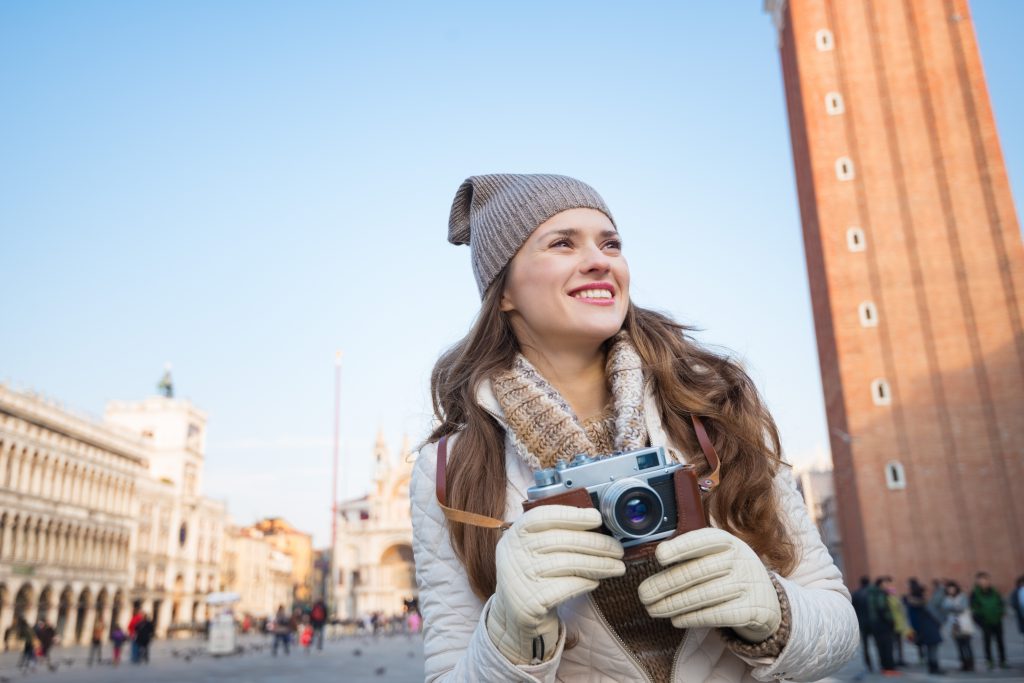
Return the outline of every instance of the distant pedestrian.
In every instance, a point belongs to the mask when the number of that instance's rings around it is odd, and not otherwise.
[[[142,618],[138,623],[135,630],[135,643],[138,649],[138,659],[136,663],[149,663],[149,649],[151,641],[154,635],[155,625],[153,621],[143,611]]]
[[[911,584],[909,593],[904,599],[910,624],[913,629],[914,642],[921,648],[925,649],[929,674],[941,674],[946,673],[940,667],[938,657],[938,646],[942,642],[941,629],[941,619],[930,610],[924,587],[915,580]]]
[[[408,632],[411,634],[417,634],[420,629],[422,621],[419,612],[415,610],[409,612],[407,624],[408,624]]]
[[[53,627],[43,619],[39,619],[36,628],[36,636],[39,646],[39,650],[38,655],[51,669],[55,668],[50,659],[50,651],[56,639],[56,633]]]
[[[111,629],[110,636],[112,647],[112,662],[115,667],[119,665],[121,658],[123,645],[129,636],[115,623]]]
[[[290,637],[293,643],[298,644],[298,640],[301,635],[302,627],[305,616],[300,607],[294,607],[290,619]]]
[[[893,657],[895,665],[899,667],[905,667],[906,663],[903,653],[903,640],[911,634],[911,629],[901,601],[897,595],[894,583],[890,580],[885,589],[890,611],[893,617]]]
[[[943,601],[942,606],[946,621],[950,626],[951,635],[957,645],[962,671],[969,672],[974,671],[974,660],[972,642],[974,630],[974,625],[968,603],[967,597],[962,591],[958,583],[954,581],[948,581],[946,585],[946,595]]]
[[[1015,613],[1019,631],[1024,636],[1024,575],[1017,578],[1015,587],[1011,593],[1008,600]]]
[[[871,619],[872,611],[870,605],[871,582],[869,577],[863,576],[860,580],[860,587],[852,595],[852,602],[857,616],[860,633],[864,661],[867,671],[873,673],[874,669],[870,653],[870,641],[873,636],[873,624]]]
[[[316,646],[318,650],[322,650],[323,646],[324,630],[327,618],[326,606],[323,600],[319,600],[314,605],[311,611],[310,618],[312,627],[314,631],[314,637],[316,641]]]
[[[130,652],[130,661],[134,664],[139,663],[139,647],[136,638],[136,631],[138,626],[144,618],[144,614],[140,608],[137,608],[129,622],[127,628],[127,636],[131,639]]]
[[[23,641],[23,647],[18,666],[23,672],[35,667],[36,659],[36,637],[32,628],[23,616],[18,616],[15,630],[16,636]]]
[[[881,673],[889,676],[898,675],[893,655],[894,649],[893,639],[896,635],[894,626],[895,620],[888,601],[888,592],[892,582],[891,577],[883,576],[877,578],[869,593],[869,618],[873,626],[873,634],[879,654]]]
[[[87,666],[92,666],[93,662],[102,663],[101,654],[102,641],[105,633],[105,625],[102,618],[97,618],[93,625],[90,646],[90,650],[87,662]]]
[[[313,641],[313,625],[306,620],[304,622],[300,628],[299,642],[307,656],[310,652]]]
[[[971,611],[975,621],[981,627],[987,665],[990,671],[996,667],[992,651],[992,643],[994,640],[998,650],[1000,668],[1008,668],[1005,652],[1002,624],[1005,608],[1001,594],[991,585],[990,578],[986,572],[977,572],[975,579],[975,585],[970,598]]]
[[[279,605],[278,609],[275,615],[273,629],[274,639],[272,649],[272,656],[277,656],[278,646],[283,645],[285,655],[290,655],[291,623],[291,618],[285,610],[284,605]]]

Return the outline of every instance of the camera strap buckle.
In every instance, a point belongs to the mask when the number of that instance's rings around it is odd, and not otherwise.
[[[701,418],[694,414],[691,414],[691,420],[693,424],[698,441],[712,471],[707,477],[698,478],[698,486],[702,492],[707,493],[719,485],[719,479],[720,461],[717,453],[706,432]]]

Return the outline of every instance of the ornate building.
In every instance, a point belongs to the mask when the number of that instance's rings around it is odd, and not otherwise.
[[[243,528],[229,527],[226,537],[222,565],[223,588],[228,591],[237,592],[241,599],[234,609],[239,614],[247,614],[256,618],[268,618],[273,617],[279,605],[290,611],[292,605],[294,588],[292,557],[280,550],[260,531],[254,527]]]
[[[205,454],[206,415],[188,401],[164,396],[154,396],[138,402],[109,402],[104,420],[139,435],[147,447],[149,471],[139,482],[138,539],[131,591],[132,604],[140,607],[154,618],[157,636],[162,637],[173,631],[189,632],[193,625],[204,623],[208,615],[203,595],[220,589],[220,569],[226,523],[226,505],[200,495]]]
[[[838,523],[832,468],[816,467],[796,472],[796,484],[805,501],[809,515],[817,527],[822,540],[836,565],[843,571],[842,541]]]
[[[207,614],[202,595],[220,588],[219,570],[225,522],[224,504],[200,496],[206,416],[187,402],[164,396],[137,402],[111,402],[103,422],[77,415],[32,393],[16,392],[0,384],[0,628],[6,635],[18,617],[49,620],[65,643],[87,643],[95,619],[126,624],[134,607],[145,609],[155,620],[157,636],[163,637],[177,628],[184,632],[205,621]]]
[[[821,373],[829,425],[846,576],[892,574],[899,585],[910,576],[970,579],[976,570],[988,570],[1000,587],[1010,586],[1024,564],[1024,499],[1014,488],[1024,477],[1024,250],[967,0],[766,0],[777,26]]]
[[[379,611],[386,616],[402,613],[405,601],[417,595],[411,546],[412,532],[409,504],[409,486],[412,464],[408,439],[404,440],[399,456],[392,459],[382,434],[378,434],[373,456],[375,460],[376,470],[371,490],[366,496],[339,504],[335,559],[336,574],[339,580],[334,592],[334,613],[341,618],[356,618]]]
[[[130,610],[129,584],[134,561],[135,517],[139,496],[139,487],[148,466],[148,450],[141,438],[70,413],[51,401],[33,394],[15,392],[0,384],[0,630],[7,638],[16,620],[23,617],[31,623],[41,618],[51,622],[64,643],[87,642],[97,617],[107,624],[126,620]]]
[[[283,519],[274,517],[261,520],[252,526],[253,530],[258,531],[261,537],[275,548],[289,557],[291,566],[291,594],[284,604],[289,605],[293,603],[311,604],[313,584],[313,551],[311,534],[298,530]]]

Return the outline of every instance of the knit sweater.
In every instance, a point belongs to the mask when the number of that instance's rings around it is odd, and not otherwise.
[[[641,667],[655,682],[670,681],[674,655],[685,631],[674,627],[669,619],[655,619],[650,616],[639,599],[638,590],[640,583],[663,569],[652,555],[644,559],[626,562],[626,572],[623,576],[603,580],[592,594],[599,612],[608,622],[613,631]],[[614,416],[610,411],[605,414],[583,422],[584,429],[596,447],[603,453],[611,453],[614,439]]]

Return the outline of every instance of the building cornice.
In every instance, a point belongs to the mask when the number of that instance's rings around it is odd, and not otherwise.
[[[147,446],[141,438],[112,426],[101,424],[72,412],[55,402],[33,393],[15,391],[0,383],[0,413],[7,414],[49,431],[54,432],[124,458],[144,468],[148,468]]]

